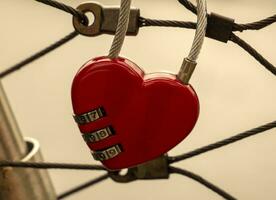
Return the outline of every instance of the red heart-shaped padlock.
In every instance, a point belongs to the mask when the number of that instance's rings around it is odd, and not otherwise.
[[[153,159],[167,152],[184,139],[192,130],[197,120],[199,113],[199,103],[196,93],[190,85],[184,85],[177,79],[175,75],[162,73],[145,75],[143,71],[135,64],[124,58],[110,59],[106,57],[100,57],[92,60],[85,64],[75,76],[72,87],[72,101],[75,118],[84,137],[95,158],[102,161],[105,166],[110,169],[117,169],[128,168],[133,166]]]

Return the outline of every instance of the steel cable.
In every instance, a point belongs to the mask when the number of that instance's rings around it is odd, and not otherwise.
[[[95,179],[93,179],[89,181],[75,187],[70,189],[69,190],[62,193],[63,194],[58,195],[58,200],[66,198],[70,196],[87,188],[97,184],[109,178],[109,176],[110,175],[106,174],[104,175],[103,175]]]
[[[216,193],[222,197],[227,200],[236,200],[236,198],[231,195],[217,186],[216,186],[212,183],[200,176],[194,173],[187,170],[174,167],[170,166],[169,169],[171,174],[172,173],[179,174],[190,178],[199,183],[203,185],[209,189]]]
[[[187,58],[189,61],[196,62],[202,48],[205,37],[207,25],[207,10],[206,1],[204,0],[197,0],[197,6],[198,4],[197,11],[197,22],[196,31],[192,47]]]
[[[169,162],[172,163],[187,159],[222,147],[271,129],[276,127],[276,121],[264,125],[250,130],[220,141],[197,149],[181,155],[173,157],[169,157]],[[84,170],[107,170],[103,167],[98,165],[74,164],[58,163],[38,163],[14,161],[0,161],[0,168],[7,167],[24,168],[47,169],[61,169]],[[0,74],[0,79],[10,74],[32,62],[69,41],[79,34],[75,31],[65,37],[30,57],[23,60]],[[143,18],[141,16],[140,21],[140,27],[149,26],[155,26],[176,27],[192,29],[196,28],[197,24],[192,22],[187,22],[171,20],[159,20]],[[259,53],[251,46],[234,34],[232,34],[230,38],[231,41],[237,44],[251,55],[276,76],[275,67],[270,63]],[[189,171],[171,167],[170,168],[171,173],[176,173],[184,175],[193,179],[219,194],[226,199],[235,199],[235,198],[203,178]],[[265,19],[255,22],[243,24],[234,24],[233,31],[255,30],[259,30],[275,22],[276,22],[276,15],[274,15]],[[34,0],[46,4],[64,11],[78,17],[80,21],[87,22],[87,18],[84,14],[73,8],[57,1],[47,0]],[[76,187],[60,195],[59,198],[62,198],[86,188],[108,178],[108,174]],[[195,14],[197,13],[197,7],[187,0],[179,0],[180,3]],[[127,20],[125,16],[123,20]]]
[[[259,30],[264,28],[276,22],[276,15],[272,15],[272,16],[266,18],[255,22],[247,23],[243,24],[239,24],[235,23],[233,27],[233,31],[239,31],[241,32],[247,30]],[[178,0],[184,7],[192,12],[192,13],[197,14],[197,10],[196,6],[191,3],[190,1],[186,0]]]
[[[174,27],[183,28],[192,29],[196,29],[196,23],[192,22],[181,21],[173,20],[164,20],[152,19],[140,17],[139,22],[140,20],[140,27],[156,26],[163,27]]]
[[[268,70],[273,74],[276,75],[276,67],[273,65],[266,59],[255,49],[246,42],[233,33],[232,32],[230,39],[230,41],[237,44],[238,45],[242,48],[252,56],[261,64]]]
[[[112,59],[113,59],[119,56],[121,50],[125,39],[128,27],[129,22],[129,18],[131,7],[131,0],[121,0],[120,10],[118,22],[114,38],[110,49],[108,57]]]
[[[222,140],[208,145],[202,147],[191,151],[187,153],[178,156],[170,157],[169,158],[169,163],[173,163],[185,160],[186,159],[194,157],[213,150],[217,149],[222,147],[236,142],[244,139],[258,134],[269,130],[275,128],[276,128],[276,121],[269,123],[266,124],[250,130],[240,133],[236,135]]]
[[[13,161],[7,161],[3,160],[1,161],[0,162],[0,168],[6,167],[23,168],[45,169],[62,169],[81,170],[101,170],[99,171],[105,170],[106,172],[106,169],[102,166],[98,165],[80,164],[76,164],[60,163],[56,163],[38,162],[31,162]]]
[[[42,3],[53,7],[64,11],[71,14],[72,15],[76,17],[80,20],[80,22],[84,23],[84,24],[88,22],[88,20],[84,13],[83,13],[72,7],[57,1],[53,0],[36,0],[34,1],[40,2]]]
[[[276,15],[274,15],[269,17],[255,22],[242,24],[234,24],[233,31],[239,31],[241,32],[245,30],[259,30],[264,28],[276,22]]]
[[[7,68],[7,69],[0,73],[0,79],[24,67],[34,61],[38,59],[61,46],[73,39],[78,35],[79,35],[78,32],[74,31],[64,37],[45,48],[34,54],[29,57],[28,57],[16,64],[12,66]]]
[[[7,68],[7,69],[0,73],[0,78],[3,78],[8,75],[16,71],[39,58],[55,49],[69,41],[79,34],[75,31],[56,42],[51,45],[18,63],[13,66]],[[172,20],[165,20],[151,19],[140,17],[140,27],[151,26],[177,27],[182,28],[195,29],[197,23]],[[244,43],[239,37],[239,39],[234,36],[230,38],[231,41],[236,43],[240,46],[274,74],[275,74],[275,67],[270,63],[259,53],[255,49],[249,45]],[[276,22],[276,15],[267,18],[259,21],[250,23],[242,24],[234,24],[233,31],[254,30],[258,30],[263,28]],[[71,7],[56,1],[46,0],[35,0],[37,1],[51,6],[72,14],[73,16],[80,17],[80,12],[77,10]],[[179,2],[194,13],[196,13],[196,7],[190,2],[186,0],[179,0]]]

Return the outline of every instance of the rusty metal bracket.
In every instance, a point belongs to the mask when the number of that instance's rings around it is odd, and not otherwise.
[[[137,180],[148,180],[165,179],[169,179],[168,162],[167,155],[164,155],[156,159],[137,166],[132,168],[129,168],[126,174],[121,176],[120,171],[110,172],[109,171],[109,175],[115,182],[122,183],[128,183]]]
[[[77,8],[77,9],[85,14],[91,12],[94,16],[94,22],[89,25],[83,24],[77,17],[73,17],[73,25],[76,30],[81,34],[87,36],[96,36],[102,34],[115,34],[116,29],[118,22],[120,8],[118,7],[109,7],[103,6],[100,4],[96,2],[88,2],[80,4]],[[128,28],[127,35],[132,35],[134,36],[138,34],[139,30],[139,26],[140,10],[135,8],[132,8],[130,13],[129,24]]]

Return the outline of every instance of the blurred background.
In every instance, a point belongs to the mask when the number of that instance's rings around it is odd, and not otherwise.
[[[71,82],[75,74],[82,64],[94,57],[107,54],[113,37],[108,34],[92,38],[79,36],[72,41],[14,74],[4,79],[3,83],[23,134],[38,139],[41,144],[45,160],[50,162],[95,163],[81,137],[79,131],[72,118],[72,111],[70,95]],[[188,138],[170,152],[169,155],[176,155],[246,130],[275,120],[276,112],[276,79],[249,55],[233,43],[224,44],[210,39],[206,39],[197,68],[191,81],[199,96],[201,104],[201,115],[195,128]],[[271,200],[276,199],[276,163],[274,159],[276,148],[276,129],[263,134],[179,163],[176,165],[201,175],[240,199],[258,200],[262,199]],[[32,0],[0,0],[1,33],[0,42],[1,71],[73,31],[71,15]],[[171,28],[154,28],[141,28],[138,37],[127,37],[122,54],[135,62],[147,72],[166,71],[177,73],[184,57],[188,54],[194,34],[194,30]],[[102,199],[163,200],[197,199],[214,200],[221,198],[188,178],[172,175],[169,181],[140,181],[125,185],[117,184],[109,180],[68,198],[70,200]],[[255,0],[234,0],[230,1],[208,0],[208,10],[234,18],[239,23],[252,22],[276,14],[276,0],[261,1]],[[195,21],[196,17],[174,0],[133,0],[133,6],[140,8],[142,17],[161,19],[189,20]],[[276,24],[259,31],[249,31],[237,34],[258,50],[271,62],[276,64]],[[60,193],[78,184],[100,175],[100,172],[56,171],[50,171],[56,191]],[[81,0],[63,0],[64,3],[75,7],[80,4]],[[119,4],[119,0],[99,0],[101,4],[110,5]]]

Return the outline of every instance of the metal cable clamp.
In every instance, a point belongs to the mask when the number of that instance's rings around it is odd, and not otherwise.
[[[137,166],[132,168],[129,168],[126,174],[127,175],[122,175],[121,176],[120,171],[113,171],[109,172],[109,176],[116,182],[121,183],[128,183],[137,180],[149,180],[164,179],[168,179],[169,177],[169,172],[167,155],[164,155],[156,159]]]
[[[103,6],[100,4],[96,2],[88,2],[86,3],[80,4],[77,8],[80,12],[85,13],[84,14],[89,12],[93,14],[94,16],[94,22],[90,25],[86,25],[81,22],[78,18],[74,16],[73,19],[73,24],[75,29],[81,34],[87,36],[96,36],[104,33],[109,34],[115,34],[118,21],[120,8],[118,7],[109,7]],[[137,35],[139,30],[139,26],[140,10],[135,8],[132,8],[130,12],[129,23],[127,33],[127,35]]]

